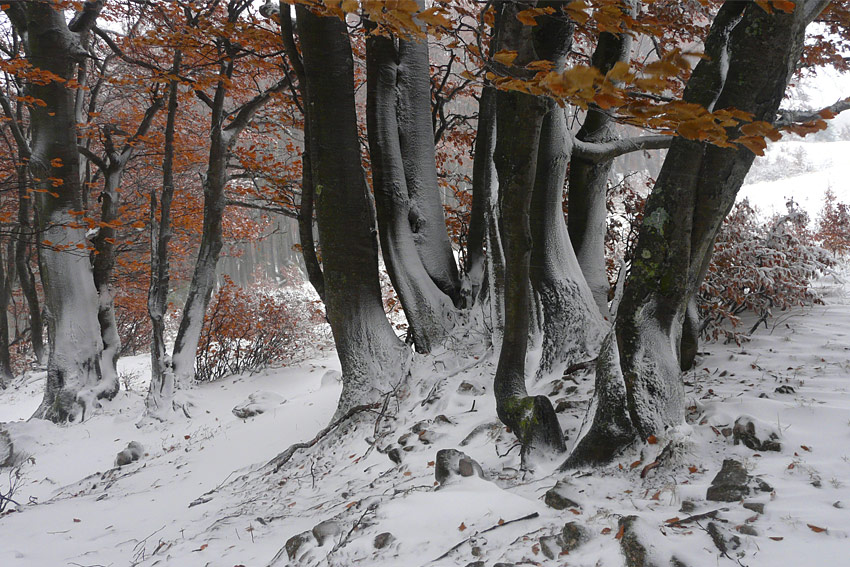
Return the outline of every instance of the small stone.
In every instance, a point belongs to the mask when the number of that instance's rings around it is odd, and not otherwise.
[[[313,527],[311,531],[317,542],[318,546],[323,546],[327,540],[333,538],[342,532],[342,528],[338,522],[331,520],[326,520]]]
[[[247,400],[236,406],[232,409],[232,413],[237,417],[241,419],[246,419],[273,410],[287,401],[281,396],[273,392],[258,391],[253,393],[248,396]]]
[[[742,463],[732,459],[725,459],[721,469],[712,481],[707,493],[706,498],[711,501],[728,502],[738,501],[749,493],[747,472]]]
[[[696,504],[692,501],[688,500],[684,500],[681,504],[680,511],[684,513],[690,514],[694,512],[697,508]]]
[[[738,531],[742,534],[750,536],[758,536],[758,532],[753,526],[746,524],[739,526]]]
[[[323,375],[321,379],[321,387],[334,386],[339,385],[342,380],[342,373],[335,369],[331,369],[326,371]]]
[[[744,502],[743,505],[744,508],[750,510],[759,514],[764,514],[765,504],[758,502]]]
[[[760,393],[758,397],[758,398],[763,399],[769,399],[769,396],[765,393]]]
[[[673,556],[672,558],[671,556],[671,564],[670,562],[671,567],[688,567],[687,564],[677,557]]]
[[[493,567],[515,567],[517,566],[513,563],[498,562],[500,563],[494,563]]]
[[[486,567],[486,563],[483,561],[475,561],[467,564],[465,567]]]
[[[549,559],[554,559],[559,556],[562,550],[558,536],[542,536],[539,541],[540,549],[544,555]]]
[[[411,433],[405,433],[398,438],[398,444],[402,446],[406,446],[414,440],[416,436]]]
[[[385,548],[395,541],[396,538],[389,532],[385,532],[375,536],[373,543],[375,549],[383,549]]]
[[[562,510],[572,508],[579,508],[582,506],[568,496],[571,492],[571,486],[567,483],[563,481],[558,481],[554,487],[550,489],[545,493],[544,500],[545,504],[550,507],[557,510]]]
[[[582,406],[581,402],[574,400],[560,399],[556,401],[555,410],[556,413],[561,413],[570,409],[579,408]]]
[[[315,543],[315,539],[311,531],[305,531],[288,539],[285,544],[285,549],[290,560],[295,560],[299,552],[304,548]]]
[[[479,396],[484,394],[485,392],[483,388],[479,386],[475,385],[470,382],[466,381],[462,381],[457,390],[459,394],[475,396]]]
[[[795,392],[794,388],[789,385],[783,385],[776,388],[774,392],[781,394],[791,394],[795,393]]]
[[[434,418],[434,423],[439,424],[451,425],[455,423],[451,420],[451,419],[446,416],[442,414]]]
[[[479,463],[464,453],[455,449],[443,449],[437,452],[435,463],[435,478],[440,484],[444,484],[452,478],[457,476],[466,477],[476,475],[482,478],[486,477]]]
[[[781,451],[781,445],[778,441],[779,437],[778,433],[764,424],[759,423],[753,418],[747,416],[743,416],[736,419],[733,430],[734,439],[735,445],[742,443],[746,446],[755,451]]]
[[[426,430],[428,423],[425,421],[420,421],[416,423],[411,427],[411,431],[416,434],[420,434],[422,432]]]
[[[732,428],[727,427],[720,430],[723,436],[727,438],[733,434],[733,432]]]
[[[822,483],[821,479],[817,478],[816,478],[812,480],[810,484],[814,487],[817,488],[822,488]]]
[[[115,460],[115,466],[120,467],[139,460],[144,454],[144,448],[138,441],[131,441],[126,448],[118,453]]]
[[[562,550],[570,552],[590,540],[591,536],[590,530],[577,522],[573,521],[565,524],[562,530],[561,536]]]
[[[842,509],[845,507],[842,501],[837,501],[833,503],[833,507],[837,508],[838,509]]]
[[[14,447],[10,434],[4,429],[0,427],[0,467],[5,467],[12,466],[15,460],[14,451]]]
[[[756,490],[768,493],[773,492],[773,487],[761,478],[755,478]]]
[[[441,435],[429,430],[427,430],[422,432],[419,436],[419,440],[424,444],[428,445],[432,444],[442,436]]]
[[[402,456],[403,454],[400,448],[396,446],[392,447],[386,453],[390,460],[394,462],[395,464],[400,465],[403,459]]]

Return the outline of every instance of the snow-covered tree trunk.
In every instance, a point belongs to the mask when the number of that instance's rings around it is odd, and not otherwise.
[[[405,379],[411,354],[396,336],[384,313],[378,281],[377,244],[372,233],[372,214],[360,157],[354,92],[353,59],[345,22],[334,16],[322,17],[299,5],[296,9],[305,71],[311,154],[319,236],[322,247],[326,309],[343,371],[343,388],[337,410],[338,417],[359,404],[374,402]]]
[[[175,401],[176,390],[181,386],[177,381],[167,354],[165,339],[165,318],[170,277],[169,254],[169,243],[172,235],[171,222],[171,208],[174,192],[174,178],[175,128],[178,105],[179,83],[176,79],[172,79],[169,84],[163,160],[162,164],[163,176],[163,188],[157,203],[156,188],[150,188],[151,259],[150,273],[151,277],[148,295],[148,311],[152,325],[151,348],[151,381],[146,401],[146,415],[163,418],[168,415]],[[182,59],[182,51],[175,50],[171,72],[175,77],[179,72]]]
[[[546,396],[529,396],[526,385],[526,359],[529,346],[530,312],[534,305],[530,283],[533,233],[531,223],[532,197],[534,193],[542,128],[551,104],[546,99],[517,91],[499,91],[496,96],[496,142],[494,159],[498,176],[502,230],[505,246],[505,327],[499,359],[494,380],[497,413],[501,421],[511,428],[522,445],[523,455],[538,452],[565,450],[563,434],[550,401]],[[571,42],[572,27],[563,18],[544,16],[538,17],[537,26],[527,26],[517,20],[516,13],[526,5],[505,3],[500,5],[497,17],[497,36],[499,49],[514,50],[519,54],[510,70],[516,74],[529,61],[542,60],[562,62]]]
[[[658,435],[683,422],[685,401],[680,371],[679,346],[686,306],[698,286],[706,256],[711,253],[715,236],[756,156],[743,146],[722,147],[675,137],[645,209],[645,214],[622,302],[617,313],[613,337],[606,342],[609,351],[597,366],[597,395],[624,391],[624,395],[609,396],[607,405],[597,398],[593,421],[567,463],[609,460],[627,440]],[[706,59],[702,59],[694,70],[683,95],[685,101],[702,105],[709,110],[731,108],[751,113],[754,120],[773,121],[802,49],[805,27],[818,11],[811,9],[816,2],[798,3],[794,13],[768,13],[755,4],[730,2],[723,5],[713,23],[705,45]],[[624,411],[633,427],[631,434],[623,433]],[[729,132],[731,139],[741,134],[735,130]]]
[[[448,295],[438,288],[436,282],[442,278],[431,278],[421,258],[433,250],[429,238],[439,238],[438,232],[431,229],[415,231],[419,216],[415,210],[424,197],[424,187],[419,187],[420,199],[415,199],[407,181],[422,183],[423,167],[419,160],[405,160],[402,151],[402,131],[416,129],[400,124],[402,98],[399,87],[399,70],[404,61],[401,50],[397,51],[392,38],[372,34],[367,39],[367,121],[377,219],[383,257],[394,288],[399,296],[407,318],[414,345],[419,352],[428,352],[443,342],[450,328],[453,305]],[[442,233],[446,233],[441,213]],[[433,147],[431,143],[431,158],[433,164]],[[431,189],[436,193],[436,184]]]
[[[563,213],[563,190],[573,142],[567,128],[565,111],[553,102],[548,102],[549,109],[543,121],[539,144],[530,219],[533,248],[530,275],[533,288],[540,300],[543,316],[542,326],[543,336],[542,353],[537,377],[561,373],[565,366],[587,360],[595,355],[606,326],[594,304],[594,299],[583,275],[571,243]]]
[[[495,146],[495,102],[496,90],[490,85],[484,85],[479,102],[478,124],[474,150],[472,185],[472,201],[467,246],[467,263],[465,269],[464,293],[468,306],[478,301],[485,276],[486,254],[489,249],[487,245],[488,217],[496,200],[497,182],[493,154]]]
[[[83,418],[100,398],[113,396],[118,388],[117,378],[109,365],[101,366],[102,345],[97,317],[98,301],[88,254],[84,228],[79,227],[79,218],[75,213],[82,209],[75,95],[63,82],[74,78],[78,62],[87,56],[80,43],[80,36],[89,32],[102,7],[102,2],[84,2],[80,12],[67,24],[63,11],[53,2],[32,2],[10,5],[7,12],[25,44],[28,61],[35,68],[52,73],[65,81],[32,82],[29,94],[44,104],[33,104],[30,110],[32,136],[30,168],[36,191],[41,244],[40,261],[50,346],[45,396],[34,416],[55,421],[71,421]]]
[[[8,307],[12,292],[12,281],[14,277],[14,252],[13,241],[9,240],[6,259],[0,252],[0,388],[6,388],[6,383],[14,377],[11,363],[9,334]]]
[[[568,197],[568,220],[569,232],[579,264],[601,314],[609,317],[608,302],[609,284],[605,261],[605,238],[607,226],[607,182],[614,158],[598,160],[575,154],[571,158]],[[600,34],[591,62],[602,74],[607,74],[617,62],[629,62],[632,41],[630,34],[613,34],[605,32]],[[595,107],[589,109],[581,128],[576,136],[578,140],[591,143],[606,142],[617,138],[614,124],[609,114]]]
[[[410,203],[408,217],[418,255],[427,273],[442,292],[456,304],[460,302],[460,281],[457,266],[446,227],[444,210],[437,177],[431,105],[431,82],[428,40],[412,39],[398,39],[396,78],[395,91],[397,95],[395,106],[398,125],[398,143],[403,163],[403,171]],[[420,0],[420,6],[425,4]]]

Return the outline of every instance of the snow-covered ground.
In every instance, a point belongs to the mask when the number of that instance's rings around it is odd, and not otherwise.
[[[416,361],[415,382],[391,399],[384,411],[364,414],[296,455],[277,472],[265,464],[292,443],[311,439],[330,420],[339,391],[334,358],[203,385],[194,391],[196,410],[192,419],[135,427],[142,410],[147,361],[145,356],[121,361],[130,389],[82,424],[59,426],[40,421],[25,421],[40,400],[42,377],[23,378],[0,396],[0,416],[24,459],[21,483],[13,497],[22,507],[0,518],[0,565],[7,567],[162,565],[189,566],[250,566],[314,564],[387,566],[466,565],[475,561],[543,565],[623,565],[617,520],[625,515],[639,516],[639,530],[660,566],[674,556],[687,565],[842,565],[850,548],[850,305],[847,286],[825,279],[825,304],[777,315],[744,346],[708,344],[697,368],[685,377],[690,406],[687,425],[670,458],[640,476],[668,441],[631,449],[606,468],[557,473],[554,463],[541,463],[533,473],[521,471],[513,437],[496,419],[490,389],[495,360],[476,336],[468,336],[465,357],[445,354]],[[734,458],[772,488],[743,498],[749,504],[765,504],[763,514],[735,502],[707,502],[706,490],[725,459]],[[571,443],[582,420],[593,381],[589,375],[538,385],[537,391],[553,395]],[[437,450],[458,448],[482,464],[487,480],[472,476],[437,486],[434,473]],[[729,430],[740,416],[754,417],[760,429],[778,433],[781,451],[756,451],[734,443]],[[578,522],[593,536],[567,555],[548,559],[554,539],[566,522]],[[328,520],[324,545],[307,535],[291,563],[284,545],[290,538]],[[137,462],[114,469],[115,455],[132,441],[141,442],[146,454]],[[266,412],[246,419],[235,418],[231,410],[255,392]],[[544,503],[544,494],[558,482],[574,504],[558,511]],[[711,522],[729,545],[724,557],[707,531]],[[679,525],[669,522],[704,513],[714,514]],[[385,451],[394,447],[402,462],[396,465]],[[0,490],[5,490],[9,469],[1,469]]]

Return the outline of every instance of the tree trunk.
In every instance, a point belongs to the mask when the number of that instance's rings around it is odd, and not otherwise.
[[[530,313],[533,303],[529,282],[532,247],[531,208],[537,170],[541,133],[549,105],[546,99],[515,91],[499,91],[496,96],[497,131],[494,158],[499,181],[500,205],[506,264],[505,285],[505,322],[504,335],[494,381],[494,391],[499,419],[512,429],[522,445],[523,457],[536,452],[556,451],[561,452],[565,449],[563,435],[551,402],[544,396],[529,396],[526,387],[526,359],[529,341]],[[527,6],[523,4],[502,3],[497,16],[497,36],[500,49],[516,50],[520,55],[514,62],[514,71],[531,61],[545,59],[555,62],[562,61],[571,43],[572,27],[557,17],[541,16],[536,27],[526,26],[516,19],[517,12]]]
[[[418,160],[405,160],[402,151],[403,131],[416,129],[400,123],[403,113],[399,111],[402,98],[399,87],[399,75],[401,52],[397,52],[392,38],[371,34],[366,39],[367,57],[367,121],[378,228],[384,260],[394,288],[399,295],[417,352],[427,353],[442,343],[448,333],[453,307],[448,296],[437,287],[423,264],[422,258],[434,245],[427,240],[439,237],[433,229],[425,230],[426,221],[419,232],[415,232],[420,214],[415,212],[425,193],[420,186],[418,202],[409,190],[408,181],[414,180],[421,185],[422,165]],[[407,170],[412,163],[413,173]],[[431,188],[436,192],[436,184]]]
[[[11,297],[11,280],[13,277],[13,273],[6,269],[5,262],[0,252],[0,387],[5,389],[6,383],[14,377],[14,374],[11,363],[9,334],[8,309],[9,301]],[[14,264],[10,262],[8,266],[13,268]],[[8,247],[11,253],[11,247]]]
[[[598,367],[597,383],[626,393],[612,402],[621,407],[604,407],[598,399],[594,419],[585,438],[580,441],[570,462],[609,460],[629,438],[657,435],[683,422],[685,402],[680,372],[679,345],[686,308],[697,287],[715,237],[755,157],[751,151],[741,146],[725,148],[675,137],[647,206],[624,296],[617,313],[614,338],[609,339],[610,350],[617,349],[617,358],[610,352],[608,358],[618,363]],[[728,2],[721,7],[706,40],[705,51],[709,57],[700,61],[689,80],[683,99],[710,109],[735,108],[752,114],[754,120],[773,121],[802,49],[806,21],[804,4],[798,4],[794,14],[768,13],[755,4]],[[609,431],[623,431],[612,422],[611,415],[622,417],[625,410],[633,427],[632,434],[612,435]],[[728,132],[733,139],[740,133],[736,130]]]
[[[166,125],[164,138],[163,175],[163,186],[159,201],[159,216],[157,220],[157,202],[156,189],[152,187],[150,193],[151,253],[150,284],[148,298],[148,311],[152,325],[151,348],[151,381],[146,401],[146,414],[152,416],[165,417],[173,407],[176,391],[186,385],[178,383],[167,355],[164,333],[170,277],[169,254],[169,243],[172,236],[171,223],[171,208],[174,192],[174,181],[175,125],[178,106],[179,84],[177,80],[172,80],[169,84]],[[172,75],[178,76],[182,59],[182,52],[176,51],[173,58]]]
[[[305,71],[311,155],[320,241],[322,246],[327,316],[331,326],[343,372],[343,387],[337,410],[338,417],[359,404],[376,402],[384,394],[401,384],[407,373],[411,353],[396,336],[384,314],[377,274],[377,245],[372,234],[372,215],[360,159],[353,77],[353,60],[345,22],[334,16],[321,17],[298,5],[297,12]]]
[[[26,300],[29,314],[31,343],[36,360],[39,364],[43,364],[45,360],[41,307],[36,286],[36,280],[30,262],[30,248],[33,233],[32,212],[32,199],[27,192],[28,186],[28,176],[25,165],[18,166],[18,222],[14,230],[15,248],[15,265],[22,292]]]
[[[477,134],[474,148],[472,190],[472,200],[469,229],[467,240],[467,263],[465,271],[464,293],[467,297],[466,302],[469,306],[478,301],[485,275],[486,255],[488,251],[487,245],[488,218],[496,201],[497,180],[493,156],[496,132],[495,105],[496,90],[491,85],[485,85],[482,90],[479,105]]]
[[[573,154],[570,165],[568,200],[568,219],[569,233],[579,264],[601,314],[607,318],[610,314],[608,306],[610,284],[608,280],[605,259],[605,238],[607,227],[607,185],[613,159],[594,160]],[[631,42],[629,34],[601,33],[591,63],[604,75],[618,62],[628,62],[630,58]],[[578,140],[594,143],[606,142],[617,138],[614,124],[608,114],[592,106],[588,113],[577,135]]]
[[[531,210],[531,219],[533,250],[531,260],[531,282],[541,304],[543,315],[543,342],[538,378],[551,375],[559,376],[565,367],[592,358],[605,331],[605,324],[594,305],[594,299],[583,275],[571,243],[562,209],[564,183],[570,158],[572,142],[567,128],[564,110],[551,101],[541,129]]]
[[[55,81],[44,84],[30,84],[30,95],[46,104],[31,107],[32,153],[30,168],[38,197],[39,227],[43,244],[41,250],[41,276],[44,287],[50,346],[45,396],[34,417],[69,422],[84,417],[86,412],[95,405],[98,398],[114,396],[118,388],[117,377],[108,365],[101,365],[102,344],[97,317],[98,300],[86,247],[85,230],[78,227],[78,217],[73,213],[82,209],[74,93],[61,83]],[[87,56],[80,44],[78,35],[69,29],[63,12],[50,3],[27,3],[28,60],[36,68],[51,72],[66,80],[74,79],[77,62]],[[83,7],[99,11],[101,3],[87,2]]]
[[[460,302],[460,283],[457,266],[446,227],[444,210],[437,178],[433,124],[431,113],[431,83],[429,53],[427,40],[411,39],[398,39],[395,93],[396,97],[395,107],[399,145],[409,200],[408,221],[413,232],[414,241],[419,258],[427,273],[442,292],[450,298],[457,306]]]

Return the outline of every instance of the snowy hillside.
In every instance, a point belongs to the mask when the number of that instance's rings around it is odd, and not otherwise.
[[[317,360],[299,367],[234,378],[198,387],[193,419],[136,428],[143,406],[146,356],[125,360],[123,370],[130,388],[85,423],[64,427],[41,421],[25,422],[41,395],[41,375],[26,376],[3,395],[3,416],[21,466],[12,505],[0,520],[0,565],[17,567],[87,565],[263,566],[268,565],[493,565],[498,562],[541,565],[623,565],[621,546],[646,546],[656,565],[668,565],[673,556],[684,565],[815,565],[847,555],[848,535],[850,428],[850,299],[847,284],[824,281],[826,304],[780,315],[742,347],[709,343],[697,369],[685,376],[690,405],[688,425],[668,447],[649,445],[644,455],[631,450],[606,469],[556,473],[557,462],[540,464],[534,473],[521,473],[514,439],[496,419],[490,389],[493,354],[471,345],[467,359],[438,358],[414,370],[423,379],[379,410],[364,412],[311,447],[298,452],[277,471],[266,463],[294,442],[309,440],[330,420],[338,393],[334,360]],[[579,373],[536,388],[553,396],[570,442],[583,419],[592,384],[591,377]],[[435,478],[437,451],[458,448],[480,464],[485,478],[453,476],[440,485]],[[727,458],[739,462],[747,472],[727,502],[706,500],[707,491]],[[755,435],[768,443],[756,451],[734,441],[736,420],[747,417],[755,424]],[[114,468],[115,455],[135,440],[145,448],[140,461]],[[230,411],[253,394],[262,414],[240,420]],[[10,468],[4,468],[0,490],[7,491]]]

